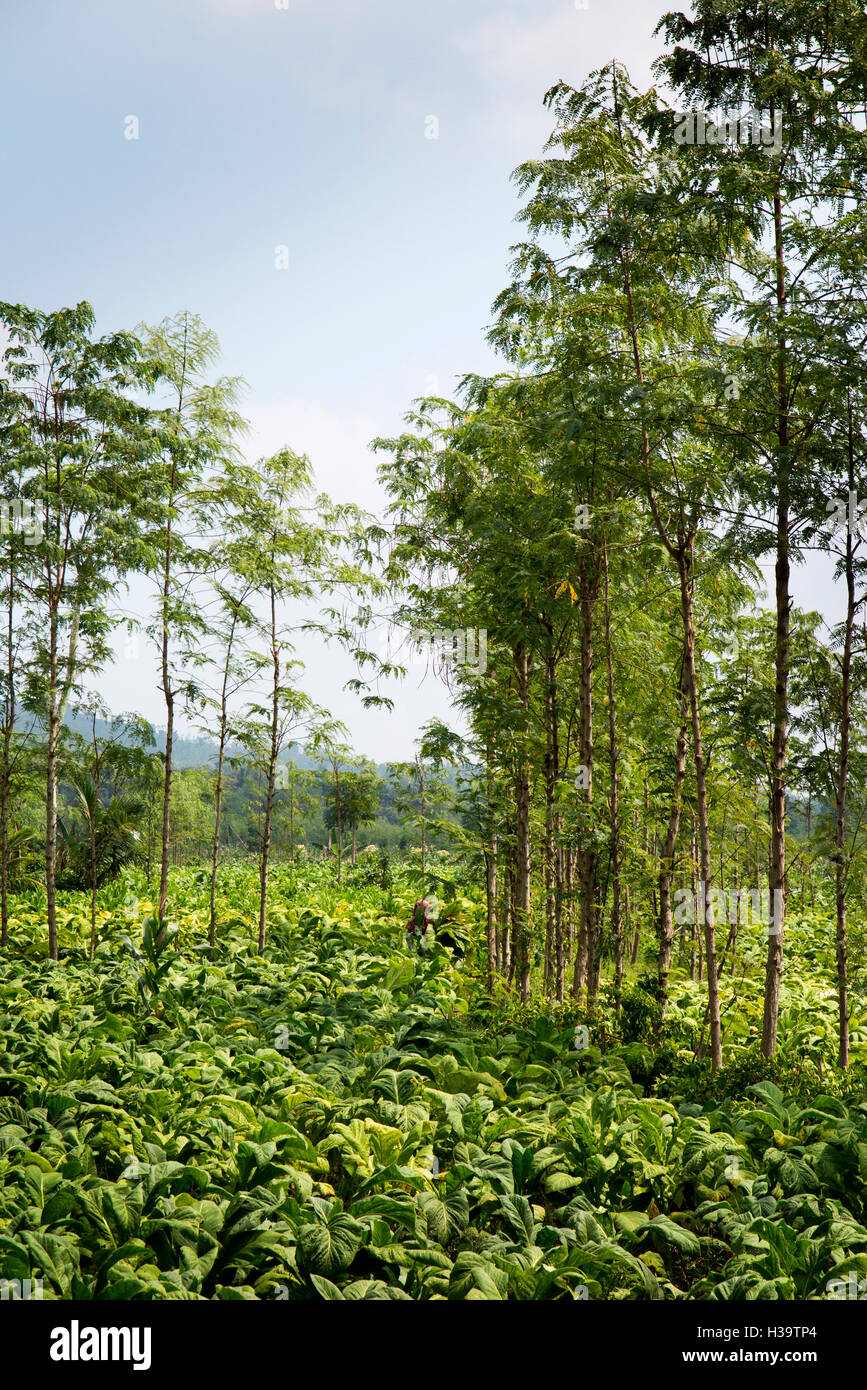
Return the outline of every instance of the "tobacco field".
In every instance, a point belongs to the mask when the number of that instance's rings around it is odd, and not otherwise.
[[[443,905],[443,917],[468,948],[462,962],[440,945],[427,958],[408,954],[401,939],[413,887],[337,886],[326,865],[277,872],[269,949],[259,957],[249,919],[253,873],[235,865],[222,872],[225,944],[212,963],[207,948],[204,874],[182,869],[172,887],[186,907],[162,950],[142,947],[149,909],[141,877],[129,871],[104,894],[95,967],[87,963],[87,907],[72,893],[61,903],[60,965],[41,958],[38,913],[21,899],[11,924],[23,946],[0,963],[0,1274],[9,1280],[42,1277],[44,1298],[313,1300],[806,1299],[827,1297],[827,1281],[867,1273],[867,1107],[863,1092],[866,1031],[854,1029],[851,1073],[816,1076],[822,1053],[833,1059],[834,1008],[793,960],[783,1022],[791,1046],[763,1069],[748,1050],[750,1017],[739,1010],[745,1038],[741,1059],[715,1075],[691,1059],[701,1015],[698,987],[679,979],[662,1047],[642,1042],[647,994],[634,982],[626,992],[621,1026],[566,1005],[555,1019],[529,1007],[493,1003],[478,988],[479,902],[459,895]],[[809,917],[792,927],[803,967],[830,949],[832,926]]]

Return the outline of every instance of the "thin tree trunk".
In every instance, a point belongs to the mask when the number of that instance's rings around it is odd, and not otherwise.
[[[489,992],[493,991],[494,976],[500,964],[500,952],[497,928],[497,902],[498,880],[497,838],[494,826],[494,782],[491,747],[487,751],[487,775],[486,779],[488,840],[485,856],[486,878],[486,933],[487,955],[487,983]]]
[[[174,698],[169,662],[170,627],[169,620],[169,606],[173,552],[173,538],[172,515],[178,478],[176,457],[172,454],[166,520],[165,544],[163,558],[161,628],[161,663],[162,683],[167,715],[161,841],[160,878],[157,909],[158,920],[162,921],[166,915],[170,840],[170,808],[172,777]],[[187,369],[188,322],[185,316],[183,352],[176,412],[179,430],[182,420]]]
[[[501,915],[502,919],[501,944],[501,971],[511,981],[513,968],[512,957],[512,931],[513,873],[513,849],[510,840],[505,857],[505,866]]]
[[[730,972],[733,979],[735,973],[738,938],[738,929],[740,909],[740,864],[738,851],[739,847],[739,833],[736,826],[735,833],[734,886],[735,900],[736,905],[734,914],[732,918],[731,937],[731,967]]]
[[[335,810],[337,822],[337,851],[338,871],[337,880],[339,886],[342,881],[342,851],[343,845],[342,822],[342,809],[339,778],[339,767],[337,759],[332,759],[332,765],[335,782]],[[422,863],[424,859],[424,851],[422,847]]]
[[[212,956],[216,945],[216,888],[219,860],[223,791],[223,775],[226,733],[225,710],[225,692],[224,692],[222,709],[217,771],[215,790],[215,817],[209,898],[209,942]]]
[[[786,858],[785,853],[786,814],[785,800],[788,730],[788,690],[790,655],[789,462],[789,412],[785,333],[781,327],[778,335],[777,382],[778,443],[775,583],[776,621],[774,721],[772,746],[770,890],[773,926],[768,935],[761,1051],[765,1057],[773,1056],[776,1048],[779,1005],[783,968],[783,933],[785,917]],[[774,199],[775,260],[777,309],[781,321],[786,313],[785,270],[783,256],[782,204],[778,186]]]
[[[270,746],[260,869],[260,889],[258,950],[261,955],[265,949],[269,867],[272,830],[272,817],[279,746],[279,715],[280,657],[277,636],[275,583],[271,581],[270,588],[271,652],[273,677]]]
[[[615,945],[615,1017],[620,1018],[623,977],[623,926],[621,918],[621,871],[618,796],[618,752],[613,658],[611,634],[608,552],[607,541],[603,543],[604,585],[604,612],[608,697],[609,729],[609,782],[611,867],[612,883],[612,932]]]
[[[566,890],[568,911],[567,916],[567,928],[566,951],[567,957],[571,957],[575,944],[575,881],[577,854],[576,847],[570,844],[567,848],[566,855]]]
[[[559,989],[558,981],[562,971],[562,920],[558,921],[558,908],[559,890],[557,863],[556,815],[555,804],[559,764],[557,680],[556,659],[552,653],[545,658],[545,714],[546,736],[545,769],[545,858],[544,867],[546,931],[545,950],[545,984],[548,989],[553,979],[555,991]],[[549,631],[549,640],[554,636]]]
[[[592,683],[594,659],[593,634],[593,606],[598,584],[598,564],[595,574],[591,574],[586,558],[582,558],[579,569],[581,617],[579,699],[579,755],[583,782],[585,811],[588,822],[592,814],[593,792],[593,758]],[[588,1007],[593,999],[592,985],[597,955],[596,853],[588,824],[579,832],[578,849],[578,873],[580,889],[580,911],[578,940],[574,964],[572,992],[577,999],[586,985]]]
[[[487,985],[490,993],[493,989],[494,976],[499,966],[499,954],[497,936],[496,905],[497,895],[497,872],[496,837],[492,837],[488,845],[485,855],[486,879],[486,935],[487,957]]]
[[[55,962],[59,959],[57,931],[56,896],[58,756],[59,736],[75,671],[79,622],[79,610],[74,599],[64,682],[60,687],[58,640],[58,611],[62,589],[62,570],[55,576],[52,571],[52,560],[46,556],[45,567],[48,591],[51,596],[49,616],[49,656],[46,773],[46,832],[45,853],[47,914],[49,958]],[[54,518],[55,546],[60,549],[60,514],[58,509]],[[59,495],[60,481],[58,460],[55,481]]]
[[[633,966],[637,965],[640,947],[640,926],[636,925],[633,935],[631,948],[630,961]],[[631,892],[628,882],[625,887],[626,918],[627,923],[631,922]]]
[[[7,688],[4,716],[2,766],[0,785],[0,946],[5,951],[8,944],[9,821],[9,791],[11,775],[11,744],[16,714],[15,683],[14,618],[15,570],[15,554],[13,546],[10,542],[9,579],[9,592],[7,610]]]
[[[696,783],[699,839],[703,888],[705,955],[707,978],[711,1060],[713,1071],[722,1067],[722,1049],[713,901],[710,893],[712,874],[705,764],[697,686],[693,600],[693,552],[694,538],[690,537],[689,546],[678,550],[684,635],[684,666],[692,716],[693,743]]]
[[[679,698],[681,725],[675,751],[674,781],[668,821],[659,863],[659,944],[657,973],[658,979],[657,989],[660,1006],[660,1026],[664,1022],[668,1003],[671,956],[674,936],[674,926],[671,901],[671,881],[674,864],[674,855],[679,831],[682,801],[682,791],[686,773],[689,714],[689,700],[685,678],[685,662],[682,658],[679,682]]]
[[[172,761],[174,706],[174,698],[168,666],[168,627],[164,625],[162,648],[162,662],[163,684],[167,720],[164,759],[163,797],[161,843],[160,875],[157,912],[158,919],[162,921],[166,916],[169,857],[170,853],[170,808],[172,777]],[[167,586],[164,590],[166,605],[168,600]]]
[[[47,914],[49,956],[52,961],[58,961],[56,901],[57,790],[57,770],[59,725],[57,701],[58,667],[57,644],[57,615],[52,612],[50,619],[49,680],[46,767],[46,840],[45,851]]]
[[[530,766],[527,749],[522,746],[518,754],[519,762],[516,775],[515,797],[516,819],[516,853],[515,898],[513,920],[522,1002],[529,997],[530,969],[531,853],[530,822]],[[526,722],[529,710],[529,678],[530,668],[527,653],[522,642],[515,650],[515,665],[519,698],[524,712],[526,735]]]
[[[559,811],[555,816],[555,958],[556,980],[556,997],[559,1003],[563,1003],[565,998],[566,944],[564,937],[564,848],[562,844],[562,823]]]
[[[851,710],[851,674],[853,635],[856,607],[854,563],[854,538],[850,524],[846,531],[845,569],[847,600],[843,657],[841,667],[841,682],[840,746],[836,792],[835,842],[836,955],[838,999],[838,1062],[841,1070],[849,1067],[848,983],[846,902],[847,876],[846,849],[846,808],[849,761]],[[850,496],[855,487],[855,462],[851,404],[849,399],[848,440],[848,481]]]
[[[695,981],[697,977],[697,963],[699,968],[698,979],[701,980],[700,961],[697,962],[697,922],[695,908],[697,901],[697,875],[696,871],[697,849],[695,831],[693,826],[690,841],[691,873],[691,889],[693,909],[691,916],[691,950],[690,973],[691,981]]]
[[[234,609],[227,642],[221,689],[218,758],[215,791],[215,816],[209,896],[209,941],[212,958],[216,943],[216,887],[219,859],[224,778],[224,760],[228,726],[228,682],[238,613]]]
[[[426,884],[426,828],[425,824],[426,814],[426,802],[424,768],[420,756],[416,754],[415,763],[419,787],[419,793],[421,852],[421,892],[424,896]]]
[[[90,854],[91,888],[90,916],[91,924],[89,960],[94,961],[95,955],[97,888],[96,829],[93,818],[99,813],[99,794],[97,785],[95,793],[95,800],[90,821]]]

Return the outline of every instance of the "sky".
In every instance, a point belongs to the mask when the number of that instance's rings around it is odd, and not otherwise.
[[[519,162],[539,155],[552,125],[542,95],[560,77],[575,85],[614,56],[625,63],[635,84],[649,86],[662,0],[248,0],[2,0],[0,82],[6,189],[14,191],[0,228],[1,298],[49,309],[88,299],[105,333],[191,309],[217,333],[224,351],[219,370],[247,382],[240,407],[252,426],[243,448],[253,458],[287,445],[310,456],[319,489],[383,515],[387,500],[378,484],[370,440],[398,432],[414,397],[452,393],[464,372],[490,372],[500,366],[484,340],[494,298],[508,280],[509,246],[521,238],[518,195],[509,175]],[[418,667],[388,689],[394,712],[368,711],[342,686],[355,672],[347,658],[311,639],[298,647],[306,662],[305,689],[347,725],[356,750],[378,761],[409,757],[421,725],[434,714],[454,721],[444,685]],[[118,635],[116,660],[98,684],[113,711],[134,710],[160,724],[162,707],[155,665],[146,647]],[[796,602],[834,612],[839,605],[827,561],[816,559],[794,576]],[[144,611],[145,591],[132,591],[128,611]]]

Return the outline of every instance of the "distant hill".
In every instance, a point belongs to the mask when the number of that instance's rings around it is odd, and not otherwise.
[[[204,736],[182,736],[176,734],[173,740],[173,766],[178,770],[215,765],[218,749],[217,740]],[[294,749],[290,758],[284,753],[283,760],[293,762],[301,769],[323,771],[329,767],[324,759],[312,758],[299,749]],[[86,737],[91,734],[91,719],[74,713],[66,716],[65,725]],[[97,718],[96,723],[96,734],[103,739],[111,736],[111,722]],[[155,736],[154,751],[163,751],[165,739],[165,728],[156,726],[154,730]],[[376,763],[375,767],[378,775],[384,778],[387,774],[387,763]],[[239,755],[242,751],[239,745],[233,745],[228,748],[229,755]],[[447,780],[452,780],[452,769],[446,769]],[[28,727],[27,721],[22,720],[20,727]]]
[[[215,739],[204,736],[187,736],[175,734],[173,741],[173,766],[180,770],[211,765],[217,757],[218,745]],[[77,714],[66,714],[65,725],[86,737],[90,735],[92,726],[90,718]],[[326,765],[324,761],[311,758],[297,749],[290,760],[303,769],[323,769]],[[165,744],[165,727],[154,726],[155,741],[152,747],[154,751],[162,752]],[[95,727],[99,738],[111,737],[111,725],[109,721],[97,718]],[[228,751],[230,755],[241,754],[240,745],[230,745]]]

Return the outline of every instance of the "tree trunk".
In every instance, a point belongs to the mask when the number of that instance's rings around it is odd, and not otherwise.
[[[261,955],[265,947],[269,868],[272,828],[272,817],[279,746],[279,714],[280,658],[277,637],[275,586],[273,580],[270,586],[271,648],[273,679],[270,748],[260,868],[260,889],[258,950]]]
[[[735,836],[734,885],[736,908],[732,921],[731,938],[731,964],[730,973],[733,979],[735,973],[738,937],[738,929],[740,910],[740,865],[738,852],[739,842],[739,833],[736,827]]]
[[[697,875],[696,871],[697,857],[697,847],[695,831],[693,826],[690,841],[691,873],[691,889],[693,908],[691,915],[691,933],[690,940],[691,944],[690,977],[694,983],[697,977],[697,953],[697,926],[695,908],[697,900]],[[701,979],[700,970],[697,978]]]
[[[621,917],[621,873],[618,795],[618,753],[613,659],[611,635],[608,552],[606,541],[603,546],[604,580],[604,611],[607,675],[609,724],[609,785],[610,843],[612,886],[612,932],[615,945],[615,1017],[620,1018],[623,977],[623,929]]]
[[[580,912],[578,938],[573,975],[573,996],[577,998],[586,986],[588,1007],[592,999],[592,981],[597,951],[596,857],[591,832],[593,789],[593,761],[592,682],[594,658],[593,635],[593,606],[598,584],[598,564],[595,574],[591,574],[586,558],[582,558],[579,569],[581,616],[579,701],[579,754],[584,794],[585,823],[579,833],[577,866],[580,890]]]
[[[56,901],[57,785],[57,764],[59,725],[57,698],[58,673],[57,638],[57,617],[53,612],[50,617],[48,716],[46,762],[46,837],[45,852],[47,915],[49,956],[52,961],[58,961]]]
[[[555,802],[559,768],[558,712],[556,657],[549,653],[545,660],[545,715],[546,737],[545,768],[545,860],[544,865],[546,930],[545,953],[545,984],[548,988],[553,981],[559,998],[559,981],[562,974],[562,914],[557,910],[561,898],[557,860],[558,849]]]
[[[777,370],[777,425],[778,443],[775,583],[776,617],[774,724],[772,742],[770,893],[773,927],[769,929],[761,1051],[768,1058],[775,1054],[783,961],[783,941],[786,867],[785,846],[786,820],[785,794],[788,732],[788,699],[790,623],[789,496],[789,413],[785,334],[781,327],[778,337]],[[775,260],[777,309],[781,320],[786,312],[785,271],[783,257],[782,203],[778,189],[774,198]]]
[[[681,546],[678,551],[682,610],[684,626],[684,657],[685,675],[691,708],[697,801],[699,841],[703,887],[705,954],[707,977],[711,1059],[713,1071],[722,1067],[722,1048],[713,903],[710,891],[712,874],[706,781],[706,771],[702,737],[695,659],[695,640],[693,598],[693,555],[694,537],[690,536],[688,547]]]
[[[500,965],[501,971],[510,981],[512,977],[512,932],[511,928],[512,916],[511,912],[513,897],[513,868],[514,850],[509,840],[505,858],[505,869],[503,881],[503,889],[501,915],[502,919],[501,938],[501,958]]]
[[[8,889],[9,867],[9,791],[11,775],[11,743],[16,713],[15,686],[14,614],[15,577],[14,548],[10,542],[9,579],[9,593],[7,611],[7,685],[3,732],[2,769],[0,769],[0,948],[6,950],[8,943]]]
[[[420,826],[421,836],[421,891],[424,896],[426,881],[426,828],[425,824],[426,808],[424,769],[420,757],[416,755],[415,759],[419,784]]]
[[[228,726],[228,682],[238,613],[234,610],[227,644],[221,691],[218,759],[215,792],[215,816],[209,896],[209,942],[212,959],[216,942],[216,910],[215,903],[220,844],[224,775],[224,760]]]
[[[492,748],[488,746],[487,753],[486,797],[487,801],[487,830],[488,842],[485,856],[486,874],[486,932],[487,954],[487,981],[489,993],[493,991],[494,975],[500,966],[501,954],[497,925],[498,866],[497,851],[497,838],[494,819],[494,777]]]
[[[634,967],[638,961],[640,946],[640,926],[636,925],[633,933],[630,958],[631,963]],[[625,886],[625,913],[627,925],[631,923],[631,894],[628,882]]]
[[[576,847],[570,844],[566,850],[566,879],[567,921],[566,956],[571,957],[575,943],[575,881],[577,854]]]
[[[513,927],[522,1002],[529,997],[530,970],[531,890],[530,770],[529,757],[526,749],[523,745],[518,753],[519,763],[516,775],[515,797],[516,819],[516,851],[515,900],[513,914]],[[515,663],[518,691],[525,717],[524,738],[527,732],[526,725],[529,710],[529,661],[523,642],[515,649]]]
[[[335,782],[335,810],[337,822],[337,851],[338,871],[337,880],[339,886],[342,881],[342,853],[343,845],[342,822],[342,809],[339,779],[339,765],[337,759],[333,759],[332,765]],[[425,855],[422,849],[422,861]]]
[[[851,711],[851,677],[853,634],[856,608],[854,562],[854,539],[850,523],[846,531],[845,569],[847,600],[843,657],[841,667],[841,701],[839,759],[836,791],[835,840],[836,955],[838,1000],[838,1062],[841,1070],[849,1067],[848,983],[847,952],[846,893],[847,866],[846,851],[846,807],[849,764]],[[855,460],[851,404],[849,400],[848,479],[850,494],[855,490]]]
[[[498,872],[497,868],[496,837],[492,835],[485,854],[486,880],[486,934],[487,956],[487,985],[489,992],[493,991],[494,976],[499,966],[499,954],[497,936],[496,905]]]
[[[96,918],[97,898],[97,868],[96,845],[96,829],[93,817],[99,813],[99,794],[97,786],[90,827],[90,854],[91,888],[90,914],[91,924],[89,959],[93,962],[95,955]]]
[[[226,734],[225,705],[221,722],[215,794],[215,816],[209,896],[209,941],[212,958],[216,942],[216,886],[218,869],[221,829],[221,820],[223,793],[223,772]]]
[[[674,926],[671,902],[671,882],[674,865],[674,855],[679,831],[682,801],[682,791],[686,773],[689,714],[689,700],[685,678],[685,660],[682,659],[679,682],[679,698],[681,725],[675,751],[674,780],[668,822],[659,860],[659,913],[658,990],[660,1009],[660,1026],[664,1022],[668,1004],[671,957],[674,935]]]

